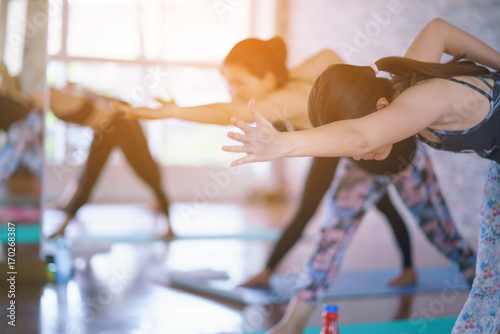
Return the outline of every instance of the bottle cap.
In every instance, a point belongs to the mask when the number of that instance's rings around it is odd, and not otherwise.
[[[327,304],[323,306],[323,311],[330,312],[338,312],[338,306],[336,305],[331,305]]]

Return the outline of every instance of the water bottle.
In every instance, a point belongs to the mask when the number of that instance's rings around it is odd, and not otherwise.
[[[67,240],[61,237],[56,239],[55,242],[56,248],[55,253],[55,257],[54,261],[56,269],[55,278],[55,283],[67,283],[72,276],[73,272],[73,264],[72,257],[71,248]]]
[[[53,255],[47,255],[46,258],[46,274],[47,282],[50,283],[55,283],[56,277],[56,269],[55,260]]]
[[[335,305],[328,305],[328,304],[323,306],[323,313],[322,311],[323,323],[322,328],[320,334],[339,334],[338,315],[338,307]]]

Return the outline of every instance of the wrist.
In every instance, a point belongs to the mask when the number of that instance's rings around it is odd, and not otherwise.
[[[282,149],[281,156],[284,157],[296,157],[300,156],[300,137],[297,132],[281,132],[277,134],[277,140],[279,144]]]
[[[170,103],[165,105],[162,107],[162,113],[163,117],[180,118],[181,118],[181,108],[179,107],[174,103]]]

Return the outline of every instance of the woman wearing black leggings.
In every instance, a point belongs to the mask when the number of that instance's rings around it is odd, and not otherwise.
[[[161,177],[159,168],[149,152],[147,142],[138,120],[127,120],[120,118],[118,114],[112,114],[104,111],[100,104],[102,98],[89,93],[83,98],[64,93],[58,90],[51,89],[51,108],[58,118],[64,121],[92,127],[94,131],[94,135],[87,160],[76,191],[68,205],[63,209],[67,217],[63,224],[51,237],[64,234],[65,229],[80,207],[86,203],[97,180],[113,148],[119,147],[136,174],[148,185],[155,195],[160,210],[167,218],[168,230],[164,237],[174,237],[169,220],[169,201],[161,187]],[[40,100],[40,96],[32,98]]]
[[[295,244],[299,239],[306,226],[315,213],[323,197],[331,185],[340,159],[334,158],[319,157],[313,159],[303,190],[300,203],[295,215],[289,223],[276,244],[268,260],[264,269],[259,273],[242,284],[242,286],[269,285],[269,277],[279,262]],[[416,275],[412,263],[412,250],[409,235],[405,224],[397,210],[394,207],[387,193],[386,193],[376,205],[378,209],[386,218],[390,225],[399,247],[402,257],[402,271],[401,275],[390,281],[390,285],[404,285],[416,283]]]

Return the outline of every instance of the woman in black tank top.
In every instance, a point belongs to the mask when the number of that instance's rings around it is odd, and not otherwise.
[[[479,230],[478,258],[475,277],[471,292],[454,326],[453,333],[498,333],[500,329],[500,196],[500,164],[497,153],[499,144],[500,124],[496,115],[500,112],[497,102],[500,82],[486,67],[478,66],[475,62],[500,71],[500,53],[474,37],[440,19],[435,19],[424,28],[405,54],[407,58],[389,57],[381,59],[369,66],[334,65],[329,68],[317,79],[309,100],[310,113],[315,129],[291,133],[275,133],[262,116],[254,112],[257,122],[257,129],[236,120],[235,124],[245,131],[245,135],[230,133],[231,137],[245,144],[241,146],[225,147],[226,151],[247,153],[247,157],[234,161],[234,165],[255,161],[270,160],[285,156],[353,156],[359,159],[384,159],[390,154],[393,144],[406,138],[416,135],[445,149],[462,152],[474,151],[491,161],[484,193]],[[443,52],[450,52],[457,58],[449,64],[439,64]],[[380,70],[391,74],[391,80],[376,76]],[[435,46],[437,53],[422,47],[426,41]],[[254,135],[265,130],[267,141],[263,141]],[[491,99],[469,86],[474,86],[491,95]],[[473,141],[462,140],[468,135],[473,136]],[[470,61],[455,61],[464,56]],[[458,80],[469,83],[465,85],[453,81]],[[486,83],[478,78],[483,77]]]
[[[338,175],[330,186],[327,209],[332,211],[326,216],[323,237],[335,230],[337,236],[346,236],[339,243],[344,247],[349,243],[352,232],[359,224],[367,209],[376,206],[385,214],[389,221],[403,253],[403,270],[401,275],[393,280],[390,284],[415,284],[416,278],[411,263],[411,251],[408,234],[405,225],[387,195],[387,186],[395,184],[403,200],[415,217],[426,236],[441,252],[460,267],[465,278],[470,281],[474,265],[474,252],[463,240],[458,233],[445,233],[456,230],[439,190],[429,158],[423,150],[417,148],[415,142],[409,140],[395,145],[394,153],[388,161],[356,164],[347,159],[315,159],[311,167],[296,216],[289,224],[263,271],[242,285],[266,284],[273,268],[298,239],[330,184],[334,174]],[[311,127],[307,112],[307,103],[312,83],[325,68],[333,63],[343,63],[332,51],[322,51],[289,73],[285,65],[286,49],[284,42],[277,37],[267,41],[248,39],[236,44],[224,60],[222,71],[228,82],[233,102],[190,107],[180,107],[171,102],[155,110],[144,108],[133,108],[117,106],[117,109],[130,115],[151,119],[171,117],[192,121],[228,125],[234,116],[251,121],[251,115],[247,109],[248,100],[255,98],[258,109],[275,124],[281,123],[283,130],[306,129]],[[311,286],[303,287],[304,294],[309,294],[308,301],[313,303],[319,300],[322,282]],[[332,245],[330,256],[338,261],[342,258],[342,252]],[[333,209],[340,204],[349,214],[345,215]],[[323,273],[308,271],[308,277],[320,277]],[[333,280],[336,275],[329,273],[329,281]],[[316,189],[316,185],[323,182],[322,186]],[[347,203],[341,198],[350,198]],[[323,255],[318,253],[312,257],[316,257]]]
[[[232,99],[230,103],[219,103],[190,107],[180,107],[173,103],[166,103],[158,109],[136,108],[120,105],[115,106],[118,110],[132,116],[150,119],[154,119],[170,117],[203,123],[228,125],[232,117],[242,117],[247,120],[251,117],[247,109],[247,103],[252,97],[257,97],[257,102],[262,111],[272,120],[275,127],[282,131],[290,131],[310,128],[310,122],[307,113],[307,101],[311,87],[316,77],[330,64],[343,62],[336,54],[329,50],[321,51],[290,71],[286,67],[287,50],[284,41],[277,37],[266,41],[252,38],[241,41],[232,48],[223,62],[222,71],[228,82]],[[315,159],[311,166],[296,215],[287,225],[282,237],[278,242],[269,260],[268,265],[257,277],[266,277],[262,280],[251,278],[242,285],[267,284],[268,275],[285,254],[292,248],[316,210],[333,177],[339,159]],[[381,201],[373,204],[387,217],[402,254],[402,274],[389,282],[395,285],[416,283],[416,276],[412,263],[411,247],[407,229],[397,210],[392,205],[388,196],[384,195]],[[371,170],[382,173],[402,167],[398,160],[389,167],[381,162],[379,167],[370,166]],[[407,152],[415,152],[416,146],[406,147]]]

